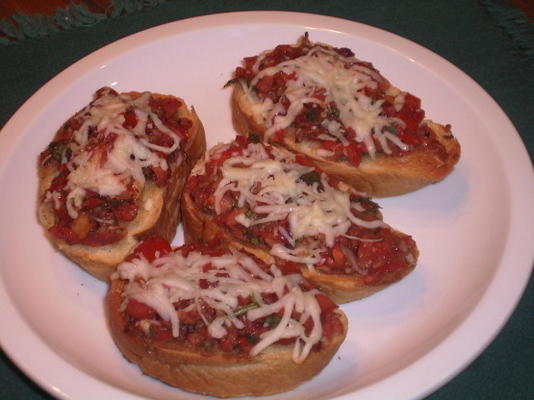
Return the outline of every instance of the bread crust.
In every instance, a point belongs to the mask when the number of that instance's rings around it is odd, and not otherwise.
[[[379,279],[370,281],[367,276],[359,274],[329,274],[317,271],[311,271],[304,265],[300,265],[300,270],[304,278],[309,282],[317,286],[337,304],[343,304],[369,296],[404,278],[414,270],[419,254],[416,248],[415,253],[406,268],[402,268],[382,274]],[[201,206],[194,201],[190,192],[185,191],[181,200],[184,234],[186,243],[208,244],[216,242],[252,254],[266,263],[270,264],[280,262],[277,258],[269,253],[269,249],[236,238],[225,228],[214,221],[211,215],[202,212]],[[211,152],[218,149],[214,148],[209,152],[204,160],[199,160],[192,171],[191,176],[197,174],[204,169],[203,165]],[[392,230],[394,236],[401,238],[409,236],[396,230]],[[349,186],[340,183],[339,189],[348,191],[352,190]]]
[[[273,345],[255,357],[225,353],[221,351],[202,351],[174,341],[154,342],[125,329],[127,317],[119,311],[123,299],[121,295],[124,285],[124,280],[112,279],[106,302],[112,336],[116,344],[126,359],[138,365],[145,374],[171,385],[190,392],[219,397],[262,396],[291,390],[318,374],[331,360],[346,336],[348,320],[341,310],[335,310],[343,326],[343,333],[337,335],[329,341],[323,340],[319,350],[312,350],[306,359],[300,364],[295,364],[292,360],[292,346]]]
[[[152,93],[155,98],[176,98],[182,103],[178,110],[177,118],[187,118],[193,123],[189,131],[190,135],[183,149],[181,162],[177,161],[168,163],[170,172],[166,185],[162,187],[148,180],[144,185],[140,197],[137,217],[128,223],[126,236],[116,243],[99,246],[91,246],[79,244],[69,244],[51,235],[48,230],[55,224],[55,214],[51,203],[42,201],[53,179],[57,173],[57,166],[53,164],[39,165],[38,170],[39,181],[37,217],[39,222],[43,227],[47,237],[54,247],[93,276],[100,280],[107,281],[117,266],[125,257],[141,240],[152,235],[158,235],[171,241],[181,220],[181,214],[179,206],[180,198],[188,175],[195,162],[204,154],[206,146],[206,140],[203,126],[194,109],[188,107],[183,99],[174,96]],[[127,95],[133,98],[139,97],[142,93],[138,92],[128,92]]]
[[[319,168],[351,185],[357,190],[366,193],[372,197],[386,197],[400,195],[414,191],[428,185],[442,180],[451,173],[460,158],[461,150],[460,144],[452,134],[449,127],[425,119],[424,124],[435,133],[437,140],[444,148],[417,148],[402,156],[391,156],[381,153],[372,158],[367,155],[363,156],[360,164],[355,166],[346,161],[332,161],[320,156],[311,149],[306,149],[285,134],[282,143],[270,139],[271,144],[282,146],[295,153],[304,155],[314,162]],[[231,99],[232,118],[235,130],[246,137],[251,133],[258,134],[263,141],[266,128],[265,124],[257,121],[254,116],[253,111],[241,84],[237,82],[232,85],[233,89]],[[393,86],[388,89],[388,94],[395,95],[401,91]]]

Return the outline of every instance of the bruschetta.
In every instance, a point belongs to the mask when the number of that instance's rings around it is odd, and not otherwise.
[[[137,244],[140,239],[155,233],[169,240],[174,237],[180,214],[179,202],[183,186],[192,166],[205,152],[204,128],[196,113],[177,97],[146,92],[118,93],[107,86],[98,90],[91,102],[62,125],[38,160],[39,187],[38,192],[38,219],[51,243],[65,255],[100,280],[107,280],[116,266]]]
[[[233,120],[236,130],[243,135],[255,134],[265,141],[281,145],[294,152],[308,157],[323,170],[372,197],[386,197],[410,192],[443,179],[452,171],[460,156],[460,144],[453,136],[450,125],[443,125],[427,120],[419,98],[394,86],[370,63],[357,59],[350,49],[333,47],[326,44],[310,42],[307,33],[292,45],[280,45],[256,56],[244,58],[242,66],[237,67],[228,85],[233,86],[232,101]]]
[[[216,249],[193,245],[186,245],[173,249],[162,238],[152,237],[141,243],[113,274],[106,302],[113,338],[123,355],[130,361],[138,365],[145,374],[186,391],[220,397],[256,396],[272,394],[290,390],[319,373],[329,362],[343,341],[347,331],[347,318],[328,297],[306,284],[300,274],[284,274],[274,265],[268,265],[248,254],[229,249]]]
[[[306,159],[289,151],[238,135],[233,142],[216,146],[210,150],[205,158],[197,163],[188,179],[182,200],[183,226],[187,242],[208,244],[214,240],[225,243],[231,247],[246,250],[269,264],[276,263],[284,271],[292,272],[299,271],[307,281],[317,286],[337,303],[344,303],[368,296],[403,278],[414,269],[418,256],[417,246],[411,237],[392,228],[383,221],[378,205],[348,185],[322,172]]]

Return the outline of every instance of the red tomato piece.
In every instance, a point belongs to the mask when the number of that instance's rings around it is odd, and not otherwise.
[[[126,308],[126,313],[131,316],[135,318],[140,320],[147,319],[154,319],[156,316],[156,311],[151,307],[141,302],[140,302],[133,298],[129,298]]]
[[[329,297],[321,293],[319,293],[315,295],[316,299],[318,302],[322,312],[324,314],[332,312],[334,309],[338,308],[337,304],[332,301]]]
[[[83,208],[85,208],[87,210],[91,210],[96,208],[104,203],[105,202],[101,199],[97,197],[90,197],[83,201]]]
[[[346,155],[348,160],[351,164],[356,166],[360,164],[361,158],[361,153],[362,153],[359,147],[359,144],[355,142],[351,142],[345,148]]]
[[[124,113],[124,117],[125,121],[124,120],[123,126],[128,129],[130,129],[136,126],[138,120],[134,110],[131,108]]]
[[[172,249],[168,241],[158,236],[153,236],[140,243],[135,249],[133,253],[129,255],[126,259],[126,261],[130,261],[137,257],[141,254],[151,263],[156,257],[156,253],[162,256],[166,255],[172,251]]]
[[[120,202],[118,206],[114,208],[113,213],[119,220],[128,221],[132,221],[137,215],[138,208],[134,203],[125,201],[124,202]]]

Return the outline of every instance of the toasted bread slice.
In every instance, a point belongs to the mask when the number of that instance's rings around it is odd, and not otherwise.
[[[170,282],[175,275],[180,276],[181,285],[191,284],[195,289],[195,301],[207,315],[211,315],[206,307],[206,300],[217,289],[231,297],[232,289],[224,289],[224,270],[231,267],[233,271],[240,270],[239,279],[243,279],[241,293],[246,297],[247,286],[263,281],[267,288],[270,274],[260,278],[243,268],[243,264],[227,262],[232,258],[250,257],[224,250],[202,262],[216,264],[219,257],[225,257],[215,272],[222,280],[216,283],[213,279],[209,290],[203,292],[199,281],[195,281],[193,269],[200,268],[197,248],[189,246],[186,257],[172,255],[183,250],[179,248],[169,254],[163,253],[162,261],[155,260],[151,264],[166,269],[164,275],[141,282],[131,266],[144,261],[133,261],[130,266],[120,266],[112,279],[106,302],[113,338],[125,358],[138,365],[145,374],[187,391],[211,396],[228,397],[269,395],[290,390],[318,374],[330,361],[345,338],[348,322],[341,310],[321,305],[321,326],[321,338],[302,359],[295,361],[294,352],[295,344],[287,341],[293,334],[287,333],[285,343],[276,341],[257,353],[251,350],[253,343],[268,333],[285,326],[284,318],[277,317],[278,325],[271,327],[259,337],[254,334],[251,320],[263,327],[273,317],[265,316],[258,319],[251,315],[234,310],[232,314],[245,323],[244,333],[231,324],[224,325],[229,333],[214,338],[208,332],[217,332],[210,326],[214,323],[213,316],[202,320],[191,307],[178,310],[180,328],[178,335],[164,334],[160,329],[160,323],[169,325],[159,314],[149,311],[144,315],[138,309],[130,308],[131,297],[141,300],[144,288],[153,287],[166,278]],[[191,300],[190,292],[178,291],[173,298],[174,304]],[[138,286],[133,290],[128,280],[120,276],[137,277]],[[240,309],[249,309],[248,313],[259,310],[249,304]],[[181,268],[187,270],[183,274],[171,272]],[[323,294],[322,303],[331,304]],[[305,340],[312,340],[311,335],[304,335]],[[216,315],[226,315],[220,309]],[[256,260],[253,264],[266,266]],[[144,272],[151,269],[143,265]],[[150,331],[147,326],[157,327]],[[211,328],[206,331],[206,322]],[[264,314],[273,315],[270,310]]]
[[[50,146],[43,152],[39,161],[38,219],[51,243],[63,254],[100,280],[107,280],[116,267],[141,239],[156,234],[171,240],[181,219],[179,203],[184,184],[192,166],[205,152],[205,138],[203,126],[194,109],[189,109],[183,100],[169,95],[133,92],[120,94],[105,88],[99,91],[94,102],[75,115],[59,130]],[[115,143],[106,149],[99,165],[103,165],[112,152],[123,152],[133,160],[134,154],[144,162],[142,171],[144,183],[132,178],[127,189],[136,193],[126,200],[123,192],[114,197],[105,192],[121,191],[104,187],[107,183],[90,177],[98,172],[98,168],[82,179],[78,186],[70,182],[67,174],[60,183],[61,173],[69,165],[71,169],[79,168],[82,163],[72,165],[76,147],[82,147],[76,140],[84,142],[82,121],[88,121],[92,107],[104,107],[95,104],[98,100],[112,102],[120,98],[129,105],[120,105],[122,112],[131,112],[143,101],[135,125],[142,125],[142,113],[151,107],[160,107],[170,114],[164,116],[164,122],[153,114],[150,118],[159,120],[157,124],[163,123],[164,127],[150,128],[160,134],[174,127],[172,132],[180,132],[180,145],[168,155],[154,158],[158,167],[157,172],[166,175],[161,180],[150,168],[142,157],[154,157],[158,150],[165,150],[164,138],[159,140],[164,144],[153,146],[153,151],[135,144],[123,149]],[[76,199],[72,200],[70,214],[66,205],[69,200],[61,202],[61,198],[81,187],[85,196],[75,205]],[[117,209],[124,203],[136,210],[135,214],[126,215],[122,219],[117,217],[122,210]],[[108,235],[101,226],[109,221],[119,227]],[[102,142],[109,139],[115,129],[122,130],[117,126],[111,126],[108,133],[101,134]],[[97,116],[86,124],[94,125],[102,121]],[[128,126],[124,135],[133,135],[134,127]],[[90,217],[80,222],[73,222],[82,214]],[[120,165],[121,173],[128,175],[128,167]],[[117,113],[110,112],[113,117],[126,119]],[[137,138],[147,133],[138,131],[134,132]],[[91,206],[84,203],[92,195]],[[118,175],[117,170],[111,170],[114,177]],[[94,148],[104,144],[93,143]],[[165,161],[166,169],[160,167]],[[91,230],[102,230],[94,234]],[[159,105],[150,107],[151,102]],[[89,133],[95,128],[87,128]],[[114,157],[121,157],[115,153]]]
[[[297,268],[305,279],[317,286],[339,305],[371,295],[404,278],[415,268],[419,252],[411,237],[392,228],[384,223],[375,203],[355,191],[351,186],[331,178],[311,167],[300,164],[292,154],[286,150],[258,143],[252,144],[243,138],[239,138],[240,144],[220,145],[210,150],[204,160],[200,160],[193,169],[182,198],[183,225],[186,241],[192,243],[223,243],[231,247],[249,252],[268,264],[275,263],[291,269]],[[268,198],[256,198],[256,204],[242,193],[246,200],[227,210],[217,213],[212,205],[203,202],[219,198],[221,203],[229,204],[236,195],[230,190],[227,194],[217,197],[213,188],[220,188],[223,174],[226,185],[241,186],[240,180],[227,178],[232,174],[240,177],[240,173],[222,172],[226,156],[233,166],[232,157],[243,167],[243,176],[252,179],[245,186],[252,186],[255,192],[266,191],[276,198],[277,204],[267,204]],[[298,203],[305,197],[316,197],[321,199],[294,206],[291,212],[280,217],[277,222],[271,221],[243,227],[248,223],[243,215],[256,213],[262,215],[255,218],[269,220],[264,209]],[[313,190],[302,185],[290,195],[284,194],[284,190],[306,175],[310,177],[314,174],[324,187]],[[255,154],[279,154],[272,158],[280,161],[280,165],[270,164],[268,158],[247,162],[242,159]],[[284,170],[280,175],[254,177],[257,165],[271,170]],[[336,205],[350,201],[351,212],[356,222],[352,222]],[[318,208],[333,222],[334,228],[322,223]],[[272,182],[285,182],[278,193],[273,188]],[[344,224],[349,225],[335,235],[328,232]],[[331,234],[330,243],[324,237]]]
[[[372,197],[386,197],[407,193],[443,179],[452,171],[460,156],[460,144],[452,135],[450,127],[426,120],[418,98],[393,86],[370,64],[356,59],[348,49],[337,49],[327,45],[310,42],[305,35],[294,45],[283,45],[254,57],[245,59],[244,66],[236,69],[231,103],[235,129],[243,135],[256,134],[263,140],[283,146],[296,153],[307,156],[322,169]]]

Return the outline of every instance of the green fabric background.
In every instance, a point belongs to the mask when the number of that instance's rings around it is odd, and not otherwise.
[[[308,12],[344,18],[372,25],[390,31],[421,44],[447,59],[468,74],[494,98],[509,116],[525,143],[531,157],[534,158],[534,45],[529,49],[518,37],[513,27],[520,23],[491,1],[457,0],[351,0],[245,1],[199,0],[195,1],[169,0],[158,6],[103,20],[91,26],[66,29],[35,39],[25,39],[9,45],[0,45],[0,127],[43,84],[72,63],[100,47],[128,35],[156,25],[189,17],[221,12],[266,9]],[[534,282],[532,278],[520,303],[508,323],[489,347],[464,372],[427,398],[432,400],[461,399],[534,399]],[[51,399],[48,395],[29,380],[0,351],[0,399]]]

